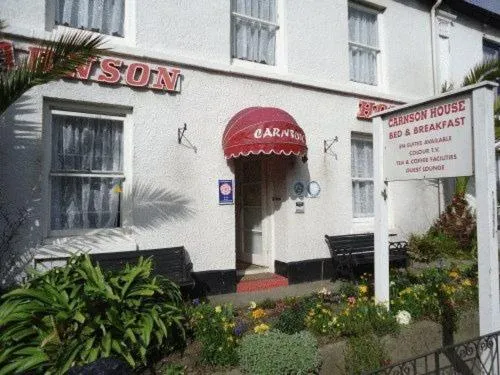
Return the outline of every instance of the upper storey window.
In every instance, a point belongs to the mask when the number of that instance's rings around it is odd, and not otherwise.
[[[276,0],[233,0],[232,24],[233,30],[233,46],[232,57],[235,58],[270,65],[275,65],[276,43],[276,34],[279,27],[277,21]]]
[[[98,33],[122,37],[124,36],[124,0],[56,0],[55,19],[56,24],[93,31]]]
[[[379,46],[378,27],[377,18],[378,20],[378,11],[355,4],[349,4],[348,12],[349,48],[350,80],[353,81],[373,85],[377,85],[377,57],[380,52]]]

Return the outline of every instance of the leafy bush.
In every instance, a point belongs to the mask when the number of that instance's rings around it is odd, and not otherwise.
[[[310,304],[310,299],[304,299],[300,300],[296,300],[292,303],[288,304],[282,311],[277,320],[274,326],[274,328],[284,333],[288,334],[292,334],[300,332],[306,328],[305,323],[305,318],[309,308]]]
[[[315,333],[323,335],[330,334],[334,333],[337,327],[336,324],[337,319],[334,316],[332,311],[328,305],[324,303],[317,303],[314,307],[310,309],[305,318],[305,324],[309,330]]]
[[[177,286],[168,280],[150,276],[152,265],[150,260],[140,259],[137,265],[131,266],[116,274],[103,274],[99,266],[94,266],[87,255],[71,259],[66,267],[53,269],[34,278],[25,285],[2,296],[0,308],[0,373],[22,373],[30,371],[37,373],[66,373],[71,366],[89,363],[99,358],[114,356],[123,358],[131,367],[136,368],[147,364],[153,356],[162,351],[184,343],[183,315],[180,308],[181,295]]]
[[[348,336],[354,336],[366,334],[368,332],[372,332],[379,336],[399,332],[399,326],[394,316],[382,305],[377,305],[371,301],[358,299],[354,302],[351,302],[338,317],[336,321],[336,327],[341,335]]]
[[[408,244],[408,251],[412,259],[423,262],[429,262],[437,259],[441,257],[451,256],[456,257],[466,257],[466,254],[457,241],[457,240],[450,236],[441,232],[431,231],[422,235],[418,235],[412,234],[409,239]]]
[[[382,342],[376,335],[368,333],[363,335],[350,337],[348,340],[344,355],[346,373],[356,375],[376,370],[379,368],[389,364],[389,358]]]
[[[263,309],[272,309],[276,307],[276,301],[273,300],[269,298],[266,298],[258,304],[259,307]]]
[[[343,296],[348,297],[357,297],[359,292],[358,286],[350,282],[343,282],[340,287],[339,289],[339,293]]]
[[[201,359],[206,363],[216,365],[232,365],[237,363],[237,354],[236,350],[239,340],[233,309],[231,305],[213,306],[206,304],[201,304],[194,309],[191,320],[194,331],[195,337],[202,345]]]
[[[238,352],[240,361],[240,366],[244,373],[251,374],[267,375],[284,374],[308,374],[317,370],[321,363],[316,340],[311,333],[304,331],[291,335],[286,334],[278,331],[271,331],[263,335],[248,335],[243,338]]]

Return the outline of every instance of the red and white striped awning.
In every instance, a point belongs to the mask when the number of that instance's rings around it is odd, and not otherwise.
[[[222,141],[225,158],[229,159],[243,156],[265,154],[288,155],[292,155],[302,156],[306,154],[307,150],[305,133],[300,127],[292,116],[285,111],[278,108],[270,107],[249,107],[238,112],[229,122],[224,132]]]

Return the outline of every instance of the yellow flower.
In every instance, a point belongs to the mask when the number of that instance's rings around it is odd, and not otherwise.
[[[269,326],[266,324],[262,323],[254,327],[254,332],[260,334],[260,333],[264,333],[268,331],[269,330]]]
[[[462,281],[462,285],[465,286],[469,287],[472,286],[472,283],[470,279],[465,279]]]
[[[215,307],[215,312],[217,313],[221,313],[222,309],[223,308],[219,305]]]
[[[357,288],[359,288],[359,291],[361,295],[367,294],[368,292],[368,286],[366,285],[361,285]]]
[[[266,315],[265,311],[261,308],[260,308],[253,311],[252,312],[252,318],[255,319],[260,319],[266,316]]]
[[[454,279],[457,279],[459,276],[458,272],[454,271],[451,271],[449,274],[450,277]]]
[[[249,310],[254,310],[257,306],[256,302],[255,301],[251,301],[249,304]]]

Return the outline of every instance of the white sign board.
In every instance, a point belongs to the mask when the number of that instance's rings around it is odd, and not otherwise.
[[[428,104],[412,108],[389,115],[383,122],[384,150],[385,155],[384,162],[384,177],[386,181],[452,177],[457,176],[468,176],[473,174],[471,111],[471,100],[470,94],[432,102]]]
[[[422,179],[470,175],[474,173],[476,197],[479,305],[480,334],[482,335],[500,330],[500,308],[499,263],[497,225],[497,182],[495,154],[493,104],[497,83],[484,82],[417,102],[384,111],[373,117],[374,214],[375,224],[374,239],[375,255],[374,259],[375,293],[375,300],[389,306],[389,250],[388,201],[395,198],[391,192],[392,184],[387,181]]]

